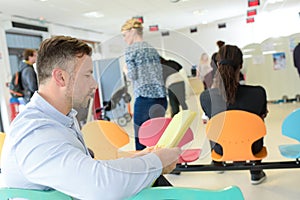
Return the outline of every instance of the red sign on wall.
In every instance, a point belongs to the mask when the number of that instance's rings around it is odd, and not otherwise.
[[[259,6],[260,5],[260,1],[258,0],[248,0],[248,7]]]
[[[257,14],[257,10],[255,9],[251,10],[249,10],[247,11],[247,15],[248,17],[253,16]]]
[[[246,21],[247,23],[251,23],[255,22],[254,18],[253,17],[251,18],[247,18]]]
[[[153,25],[149,26],[149,31],[158,31],[159,30],[158,25]]]

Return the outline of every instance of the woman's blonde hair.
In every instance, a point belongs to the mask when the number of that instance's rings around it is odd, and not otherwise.
[[[142,33],[143,29],[142,23],[137,19],[133,18],[128,20],[127,20],[123,26],[121,28],[121,32],[133,29],[137,29],[138,33]]]

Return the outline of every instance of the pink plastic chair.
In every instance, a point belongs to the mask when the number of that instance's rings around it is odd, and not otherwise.
[[[146,146],[155,146],[169,124],[171,122],[172,118],[159,117],[157,118],[153,118],[148,120],[142,124],[139,130],[139,139],[140,143]],[[179,163],[185,163],[192,162],[198,159],[201,152],[201,149],[183,149],[183,153],[181,155],[179,159]],[[179,142],[178,147],[181,147],[190,142],[194,139],[193,131],[189,128],[186,132],[181,141]]]

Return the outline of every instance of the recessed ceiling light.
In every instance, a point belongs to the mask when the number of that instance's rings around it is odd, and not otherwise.
[[[244,53],[252,52],[256,50],[251,48],[249,49],[244,49],[243,52]]]
[[[201,16],[205,14],[207,11],[208,10],[196,10],[192,12],[194,13],[192,14],[197,15],[201,15]]]
[[[264,55],[277,53],[276,52],[275,50],[272,50],[268,51],[263,51],[262,54]]]
[[[99,18],[104,17],[104,14],[103,14],[99,12],[94,11],[92,12],[83,13],[82,15],[86,17],[93,18]]]
[[[285,1],[283,0],[269,0],[268,3],[271,4],[279,3]]]

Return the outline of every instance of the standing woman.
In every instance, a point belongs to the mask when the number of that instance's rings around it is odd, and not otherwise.
[[[156,49],[143,40],[143,27],[141,22],[136,19],[130,19],[125,22],[121,29],[122,34],[126,43],[129,45],[126,49],[125,54],[125,60],[127,67],[127,75],[133,82],[135,102],[134,103],[134,117],[133,115],[136,150],[140,150],[145,148],[145,145],[140,144],[138,136],[139,127],[146,121],[151,118],[160,117],[164,117],[167,105],[166,93],[163,78],[162,68],[159,55]]]

